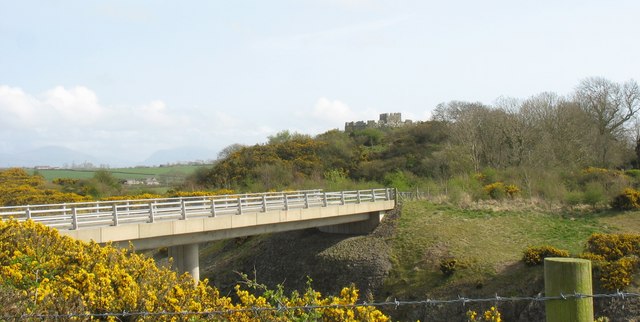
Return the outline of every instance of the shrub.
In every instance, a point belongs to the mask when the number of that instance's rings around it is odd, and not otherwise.
[[[601,234],[597,233],[591,235],[587,241],[587,251],[596,255],[601,255],[606,261],[614,261],[629,255],[633,255],[640,256],[640,235],[624,234]]]
[[[611,173],[608,169],[604,168],[592,167],[591,166],[582,170],[582,173],[588,175],[594,175],[592,174],[599,175],[606,175]]]
[[[514,198],[515,196],[521,192],[521,189],[517,186],[512,184],[510,185],[506,185],[505,188],[505,192],[510,198]]]
[[[564,174],[561,185],[566,187],[570,191],[582,192],[582,198],[581,203],[587,204],[595,207],[606,203],[614,198],[617,193],[628,187],[632,186],[633,179],[622,172],[618,170],[612,170],[601,168],[590,167],[578,172],[568,172]],[[552,183],[558,185],[558,181]]]
[[[627,256],[606,264],[602,268],[600,279],[601,285],[608,290],[619,290],[623,289],[630,284],[633,279],[633,274],[637,271],[638,265],[640,262],[637,256]]]
[[[625,173],[628,176],[635,179],[640,179],[640,170],[636,169],[629,169],[631,170],[626,170]]]
[[[456,270],[457,270],[458,262],[455,258],[449,258],[447,259],[443,259],[440,263],[440,270],[445,276],[449,276],[453,275]]]
[[[43,178],[36,175],[29,175],[24,169],[11,168],[13,169],[0,170],[0,206],[8,206],[58,203],[91,201],[91,198],[73,193],[66,193],[51,189],[47,189]]]
[[[512,184],[506,185],[502,182],[494,182],[483,187],[484,192],[491,198],[498,200],[503,198],[506,196],[513,198],[522,191],[520,189],[518,186]]]
[[[293,293],[288,297],[279,291],[263,289],[263,295],[255,295],[237,285],[235,299],[222,295],[205,280],[196,285],[188,274],[179,275],[165,267],[159,268],[152,259],[122,249],[74,240],[68,237],[60,236],[56,230],[30,221],[24,222],[10,221],[0,221],[0,306],[4,315],[29,320],[28,314],[65,315],[85,315],[82,320],[92,319],[88,314],[100,314],[122,312],[146,312],[150,314],[129,318],[136,321],[175,321],[178,317],[186,322],[199,320],[197,315],[170,316],[162,314],[168,312],[192,312],[215,311],[221,313],[212,318],[223,321],[242,321],[265,320],[269,321],[312,320],[342,321],[347,320],[389,321],[380,311],[370,306],[353,307],[358,298],[358,290],[353,286],[343,288],[339,296],[322,297],[319,293],[309,288],[303,294]],[[319,306],[319,309],[271,310],[280,306],[289,307]],[[277,298],[269,295],[280,294]]]
[[[623,192],[614,198],[610,205],[613,209],[620,210],[631,210],[640,208],[640,191],[630,188],[625,188]]]
[[[544,246],[534,247],[530,247],[525,250],[523,254],[523,260],[526,265],[531,266],[539,265],[543,263],[545,257],[569,257],[569,252],[565,250],[558,249],[554,247],[545,245]]]
[[[477,312],[470,310],[466,313],[468,322],[478,322],[482,321],[493,322],[500,322],[502,321],[501,314],[497,308],[492,306],[489,310],[485,311],[484,314],[479,316]]]
[[[411,174],[398,170],[388,173],[384,175],[383,182],[386,186],[395,188],[401,191],[406,191],[410,190],[412,186],[412,182],[416,178],[411,178]]]
[[[162,195],[147,193],[142,193],[144,194],[133,195],[129,195],[113,196],[102,198],[99,200],[106,201],[111,201],[132,200],[154,199],[163,198],[163,196]]]
[[[588,252],[586,252],[579,255],[579,258],[589,260],[595,263],[599,262],[603,262],[606,261],[604,257],[604,256],[601,255]]]
[[[576,206],[580,204],[583,200],[583,197],[581,192],[575,191],[570,191],[565,194],[564,199],[565,203],[569,205],[570,206]]]
[[[591,182],[585,185],[585,190],[583,196],[583,202],[588,205],[595,207],[600,204],[602,204],[606,200],[604,188],[603,189],[602,185],[596,182]]]
[[[177,191],[167,192],[164,197],[202,197],[220,195],[225,195],[234,194],[236,191],[229,189],[220,189],[213,191]]]
[[[490,198],[498,200],[504,198],[505,194],[505,187],[504,183],[500,182],[495,182],[484,186],[483,189],[485,192]]]
[[[632,282],[634,273],[637,272],[640,261],[638,257],[640,254],[640,235],[624,234],[592,234],[587,241],[587,252],[582,254],[580,257],[594,261],[594,267],[599,273],[599,280],[602,287],[611,290],[622,289],[627,286]]]

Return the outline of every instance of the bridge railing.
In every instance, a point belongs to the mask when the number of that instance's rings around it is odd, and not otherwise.
[[[287,192],[248,194],[220,195],[215,196],[109,201],[0,207],[0,219],[13,218],[20,221],[31,220],[62,230],[72,230],[82,228],[106,226],[114,226],[133,223],[140,223],[208,217],[280,210],[286,210],[316,207],[322,207],[388,200],[396,199],[394,188],[375,189],[332,192],[325,192],[321,190],[307,190]]]

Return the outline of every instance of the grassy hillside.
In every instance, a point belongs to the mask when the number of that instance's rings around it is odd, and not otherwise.
[[[394,275],[388,282],[390,293],[400,296],[418,296],[429,290],[458,283],[478,283],[502,273],[512,264],[517,263],[522,257],[523,250],[529,246],[549,245],[568,250],[573,254],[581,253],[586,240],[593,232],[613,232],[615,228],[601,221],[597,215],[583,215],[574,217],[531,210],[503,211],[462,209],[444,205],[435,205],[425,202],[407,202],[404,206],[397,230],[392,242],[393,256],[395,258]],[[441,259],[455,258],[463,265],[451,278],[445,279],[438,268]],[[625,219],[629,214],[621,214]],[[405,288],[406,284],[414,287]]]
[[[590,212],[554,213],[533,209],[525,209],[497,211],[489,209],[466,209],[445,205],[435,205],[428,202],[414,201],[405,203],[393,237],[390,241],[393,267],[379,295],[405,299],[454,298],[458,295],[479,298],[492,297],[495,293],[504,296],[534,296],[543,290],[543,267],[527,267],[521,260],[524,250],[529,246],[548,245],[567,250],[573,255],[582,254],[587,238],[594,232],[610,233],[629,232],[638,233],[640,226],[639,212]],[[513,303],[502,306],[507,320],[522,319],[536,319],[544,307],[535,303]],[[455,273],[447,278],[440,270],[439,265],[443,259],[456,259],[458,264]],[[444,312],[463,314],[463,308],[449,306]],[[426,316],[415,316],[415,312],[403,312],[414,318],[423,318]],[[442,317],[448,313],[438,312],[436,316]]]
[[[529,246],[549,245],[567,250],[576,255],[582,252],[587,238],[594,232],[612,233],[640,231],[640,212],[595,212],[591,210],[567,212],[551,212],[521,205],[494,204],[470,209],[447,205],[438,205],[425,201],[408,201],[403,204],[400,216],[383,223],[376,232],[367,236],[341,236],[308,231],[284,233],[215,243],[203,249],[203,269],[214,282],[233,284],[233,271],[255,272],[257,277],[267,284],[283,283],[294,288],[311,275],[318,290],[326,292],[334,290],[336,282],[348,278],[363,290],[370,291],[376,300],[453,299],[459,295],[476,298],[492,297],[496,294],[503,296],[534,296],[543,291],[542,266],[528,267],[521,260],[524,250]],[[470,308],[481,310],[489,309],[486,305],[451,305],[431,308],[402,307],[385,311],[398,320],[456,321],[464,319],[464,313]],[[539,303],[500,303],[506,321],[539,319],[545,308]],[[447,278],[438,268],[442,259],[458,259],[457,271]],[[384,269],[383,285],[372,285]],[[362,254],[376,253],[364,263]],[[499,208],[512,208],[507,210],[494,210]]]

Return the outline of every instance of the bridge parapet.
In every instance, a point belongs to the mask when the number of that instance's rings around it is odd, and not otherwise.
[[[222,195],[215,196],[109,201],[0,207],[0,219],[14,218],[19,221],[31,220],[62,231],[125,225],[130,224],[150,223],[229,215],[240,215],[244,213],[261,212],[263,213],[280,210],[286,211],[290,210],[353,204],[388,200],[394,200],[395,196],[393,188],[330,192],[324,192],[320,190],[311,190],[271,193]]]

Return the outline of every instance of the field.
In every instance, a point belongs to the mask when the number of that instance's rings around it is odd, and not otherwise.
[[[177,166],[157,167],[116,168],[105,169],[112,173],[114,177],[125,180],[128,179],[138,179],[155,178],[163,185],[182,180],[199,168],[204,166],[198,165],[175,165]],[[94,173],[100,169],[48,169],[39,169],[37,170],[30,170],[30,173],[37,173],[43,176],[47,181],[51,181],[57,178],[88,179],[93,177]]]

